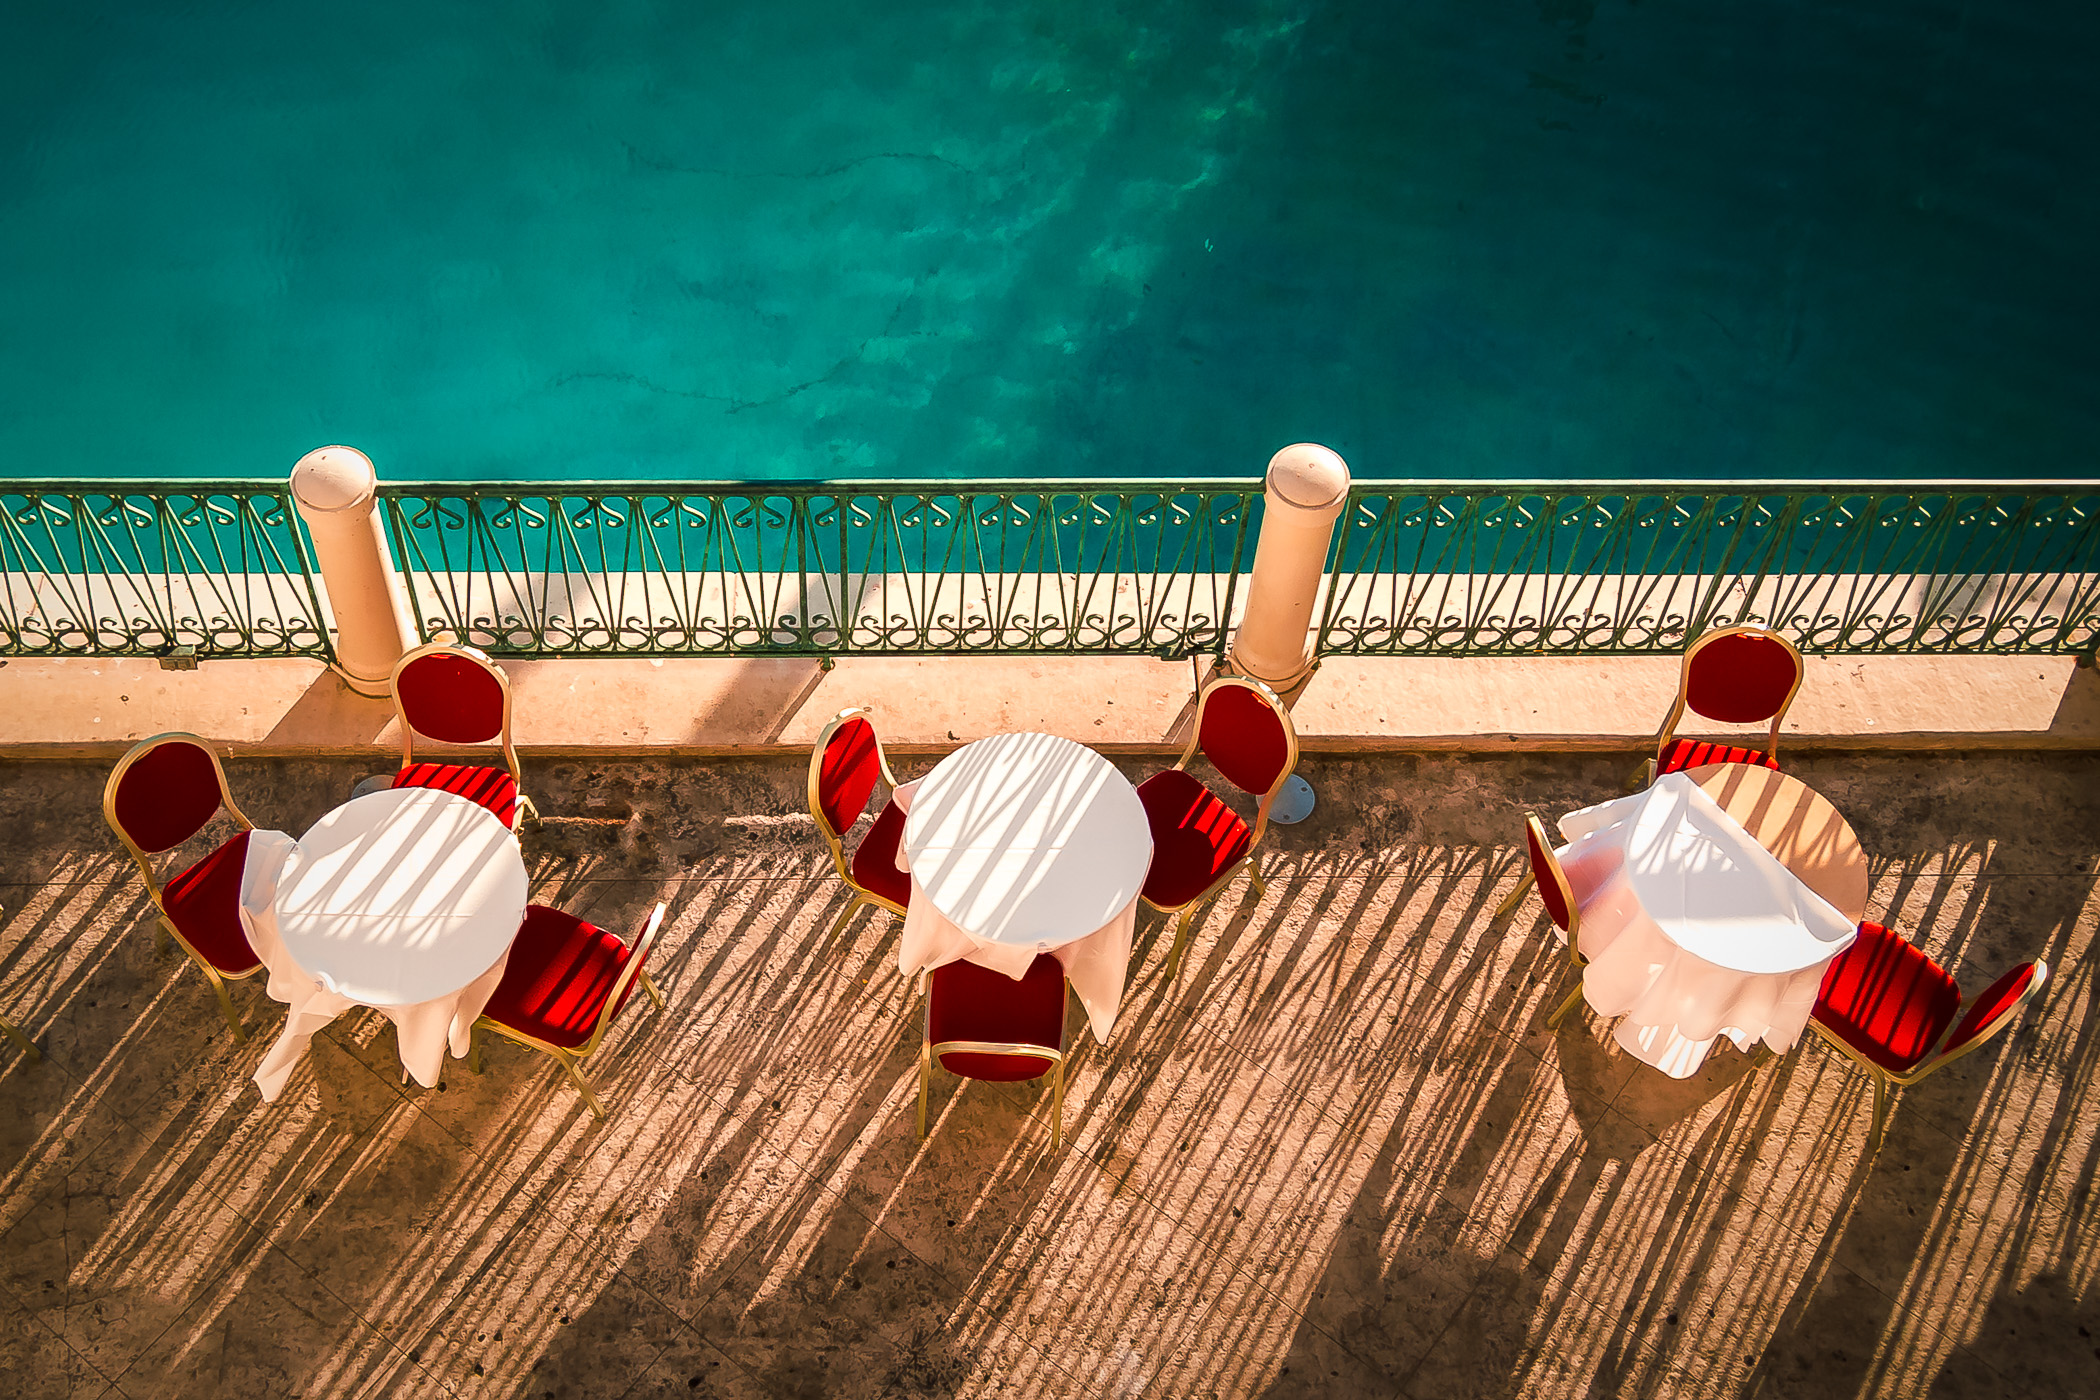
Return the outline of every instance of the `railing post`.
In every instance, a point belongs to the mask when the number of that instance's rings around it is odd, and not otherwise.
[[[1264,510],[1244,612],[1229,656],[1233,669],[1286,693],[1310,674],[1316,656],[1311,626],[1336,521],[1346,501],[1351,478],[1346,464],[1332,449],[1303,443],[1286,447],[1272,456],[1265,479]]]
[[[387,696],[393,665],[414,643],[415,634],[402,584],[389,553],[377,507],[376,472],[364,453],[345,446],[329,446],[305,454],[292,469],[289,489],[308,530],[337,632],[335,640],[336,668],[351,689],[368,696]]]

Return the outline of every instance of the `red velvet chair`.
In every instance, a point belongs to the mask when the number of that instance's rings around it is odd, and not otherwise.
[[[1243,869],[1250,871],[1258,898],[1266,889],[1254,851],[1264,833],[1274,799],[1294,767],[1299,753],[1294,728],[1281,701],[1268,686],[1249,678],[1220,675],[1202,688],[1191,739],[1173,768],[1147,779],[1137,790],[1148,819],[1155,850],[1141,894],[1146,903],[1164,912],[1181,911],[1165,974],[1171,980],[1177,972],[1195,913]],[[1229,782],[1260,799],[1252,828],[1186,769],[1200,751]]]
[[[1012,1083],[1052,1075],[1053,1149],[1061,1143],[1066,987],[1062,965],[1050,954],[1039,954],[1021,980],[963,960],[946,964],[927,973],[926,1020],[920,1062],[918,1137],[928,1135],[928,1100],[934,1063],[961,1077]]]
[[[660,1011],[665,1006],[662,994],[643,968],[667,909],[659,902],[632,947],[588,922],[548,906],[529,904],[499,983],[475,1024],[547,1053],[559,1063],[598,1119],[607,1114],[579,1066],[592,1054],[639,981]],[[471,1048],[470,1068],[480,1072],[479,1047],[476,1041]]]
[[[1563,933],[1570,964],[1577,974],[1576,985],[1544,1023],[1554,1029],[1582,999],[1583,990],[1580,975],[1587,962],[1578,947],[1580,911],[1570,883],[1539,816],[1527,812],[1525,819],[1529,872],[1495,912],[1492,923],[1499,923],[1514,913],[1529,889],[1536,885],[1549,918]]]
[[[402,766],[393,779],[392,787],[424,787],[456,793],[484,806],[512,829],[536,815],[530,800],[522,795],[520,771],[512,740],[511,693],[505,673],[477,649],[435,642],[408,652],[394,667],[391,684],[401,728]],[[416,762],[412,744],[418,735],[438,743],[456,745],[500,742],[505,768],[432,761]]]
[[[827,934],[827,941],[861,905],[874,905],[901,917],[906,913],[910,895],[910,876],[896,867],[906,813],[892,800],[886,800],[873,825],[848,858],[842,839],[867,807],[879,776],[893,792],[897,785],[865,708],[842,710],[822,731],[813,750],[806,783],[811,814],[830,851],[838,876],[854,894]]]
[[[1893,1088],[1913,1084],[1947,1063],[1975,1049],[2006,1028],[2047,981],[2047,964],[2037,960],[2021,963],[2007,971],[1974,1000],[1956,1025],[1962,997],[1955,980],[1927,955],[1898,934],[1876,923],[1861,923],[1856,943],[1831,961],[1809,1020],[1816,1033],[1871,1075],[1876,1089],[1870,1151],[1880,1147]],[[1942,1044],[1941,1037],[1951,1024],[1954,1028]]]
[[[1803,677],[1803,658],[1789,642],[1765,627],[1748,625],[1712,630],[1696,640],[1683,657],[1678,695],[1658,735],[1656,755],[1635,778],[1636,783],[1665,774],[1714,763],[1735,762],[1778,768],[1777,747],[1781,723]],[[1687,710],[1703,718],[1726,724],[1770,723],[1764,749],[1677,737],[1676,728]]]
[[[255,975],[263,966],[249,942],[239,914],[241,884],[252,824],[232,801],[220,762],[201,737],[185,733],[166,733],[143,740],[121,758],[105,784],[104,817],[136,861],[164,933],[180,944],[209,980],[236,1041],[246,1038],[225,983]],[[239,834],[162,883],[156,875],[154,860],[197,836],[223,806],[241,827]]]

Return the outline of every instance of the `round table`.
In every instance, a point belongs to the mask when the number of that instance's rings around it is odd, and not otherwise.
[[[527,901],[527,872],[514,834],[487,809],[464,797],[428,788],[403,788],[361,796],[327,814],[303,835],[279,875],[275,904],[278,932],[286,952],[330,993],[371,1006],[409,1006],[457,993],[504,958],[521,925]]]
[[[1865,916],[1870,884],[1868,862],[1853,829],[1828,801],[1794,777],[1759,765],[1720,763],[1686,769],[1686,775],[1803,883],[1857,925]]]
[[[1568,844],[1557,853],[1580,913],[1575,932],[1583,958],[1583,996],[1600,1016],[1622,1018],[1613,1033],[1621,1048],[1678,1079],[1696,1072],[1717,1038],[1726,1037],[1742,1050],[1759,1038],[1777,1052],[1790,1049],[1805,1028],[1828,962],[1856,939],[1857,915],[1824,894],[1851,864],[1835,856],[1840,818],[1798,783],[1765,769],[1707,776],[1723,790],[1718,798],[1694,772],[1669,773],[1639,793],[1570,813],[1558,823]],[[1864,858],[1856,897],[1864,904]]]
[[[924,897],[940,915],[976,940],[1044,952],[1094,933],[1134,904],[1149,868],[1152,851],[1149,823],[1134,788],[1108,760],[1089,748],[1055,735],[1020,733],[994,736],[965,745],[941,761],[918,785],[910,801],[903,841],[914,883],[913,907]]]

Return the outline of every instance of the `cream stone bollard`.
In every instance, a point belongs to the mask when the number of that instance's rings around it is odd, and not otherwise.
[[[362,451],[340,445],[321,448],[304,455],[292,469],[289,489],[309,532],[335,626],[336,669],[351,689],[368,696],[386,697],[394,664],[414,645],[414,631],[404,588],[392,562],[377,509],[375,468]]]
[[[1315,640],[1310,633],[1334,526],[1346,502],[1351,477],[1343,458],[1326,447],[1302,442],[1285,448],[1273,455],[1265,478],[1264,511],[1245,608],[1230,655],[1231,666],[1241,674],[1261,680],[1280,693],[1289,691],[1309,674],[1315,661]]]

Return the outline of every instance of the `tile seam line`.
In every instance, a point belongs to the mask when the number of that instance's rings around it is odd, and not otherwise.
[[[499,1161],[455,1133],[441,1120],[424,1110],[420,1095],[411,1096],[368,1065],[348,1047],[338,1043],[338,1048],[359,1064],[366,1073],[396,1094],[398,1103],[412,1110],[442,1136],[470,1156],[480,1161],[508,1184],[523,1188],[526,1184],[525,1177],[515,1162]],[[723,1360],[751,1379],[754,1384],[763,1385],[762,1378],[752,1374],[744,1364],[723,1350],[688,1320],[639,1280],[629,1273],[624,1261],[615,1267],[615,1271],[665,1313],[677,1327],[690,1331],[711,1350],[722,1356]],[[578,1244],[589,1250],[598,1243],[593,1237],[579,1232],[578,1226],[573,1222],[561,1221],[560,1228]],[[663,1047],[659,1047],[646,1055],[644,1068],[656,1066],[664,1061]],[[547,1093],[568,1091],[566,1080],[557,1076],[550,1084]],[[642,1367],[644,1372],[669,1349],[667,1344]],[[332,1029],[336,1023],[332,1022],[320,1034]],[[449,1064],[453,1057],[448,1054],[446,1058]],[[680,1072],[672,1065],[672,1073]],[[432,1093],[436,1090],[424,1090],[423,1093]],[[421,1367],[421,1362],[411,1362]]]
[[[117,1389],[116,1379],[109,1376],[89,1358],[84,1355],[60,1332],[44,1320],[40,1310],[33,1307],[10,1285],[0,1283],[0,1289],[20,1307],[30,1326],[41,1330],[53,1338],[73,1357],[91,1373],[102,1380],[107,1391]]]
[[[1243,1277],[1262,1293],[1292,1315],[1324,1336],[1329,1334],[1308,1320],[1301,1311],[1279,1296],[1244,1268],[1194,1235],[1180,1220],[1160,1207],[1142,1191],[1135,1196],[1177,1235],[1187,1235],[1195,1239],[1198,1251],[1217,1257],[1233,1275]],[[874,1226],[929,1270],[950,1283],[959,1298],[967,1300],[970,1296],[965,1285],[956,1284],[952,1275],[945,1269],[926,1260],[906,1241],[897,1236],[879,1220],[874,1220]],[[828,1195],[844,1201],[818,1173],[816,1168],[804,1161],[799,1154],[787,1149],[781,1155],[795,1163],[796,1168]],[[1033,1343],[1026,1343],[1030,1348],[1042,1353],[1051,1366],[1083,1389],[1086,1381],[1066,1370],[1063,1362]],[[687,1078],[688,1083],[715,1101],[718,1108],[727,1114],[733,1107],[723,1103],[718,1096],[696,1081]],[[1105,1179],[1106,1175],[1100,1165],[1084,1154],[1077,1154],[1091,1172]],[[1041,1117],[1031,1110],[1021,1110],[1029,1121],[1041,1128],[1048,1129]],[[1003,1318],[997,1324],[1003,1330],[1012,1330]],[[672,1071],[686,1078],[681,1067],[673,1064]],[[1356,1359],[1355,1354],[1336,1342],[1337,1347]]]
[[[406,1349],[400,1346],[357,1307],[345,1299],[319,1277],[278,1246],[280,1220],[271,1222],[259,1221],[237,1207],[214,1187],[202,1184],[202,1190],[222,1207],[262,1236],[264,1248],[276,1253],[297,1272],[342,1304],[348,1313],[411,1364],[424,1374],[431,1374],[420,1362],[409,1356]],[[396,1087],[339,1044],[338,1047],[358,1065],[361,1071],[395,1094],[397,1103],[405,1104],[421,1114],[420,1108]],[[137,1354],[141,1357],[171,1331],[180,1319],[182,1313],[178,1312],[177,1317]],[[373,1135],[374,1129],[370,1126],[351,1138],[352,1143],[363,1144]],[[227,1268],[214,1273],[204,1287],[214,1285],[233,1267],[229,1261]],[[259,1109],[268,1110],[273,1105],[259,1101],[248,1110],[251,1117]],[[241,1075],[242,1086],[239,1097],[244,1098],[246,1086],[252,1082],[252,1076]],[[118,1378],[128,1374],[139,1358],[134,1355]],[[123,1121],[143,1138],[146,1134],[126,1117]],[[335,1023],[331,1022],[323,1030],[331,1029]],[[440,1381],[441,1389],[451,1390]],[[442,1132],[442,1125],[432,1123]]]
[[[418,1373],[428,1376],[443,1390],[451,1390],[443,1381],[408,1353],[407,1349],[375,1324],[357,1307],[279,1247],[275,1232],[269,1227],[250,1220],[234,1211],[263,1237],[263,1250],[276,1256],[308,1282],[338,1303],[360,1328],[374,1337],[393,1355],[416,1369]],[[161,1334],[128,1363],[125,1369],[112,1384],[121,1391],[121,1380],[136,1368],[141,1357],[174,1329],[189,1308],[185,1307]],[[211,1280],[215,1284],[223,1274]],[[234,1209],[221,1200],[228,1210]]]
[[[1262,1074],[1288,1087],[1287,1082],[1281,1080],[1264,1064],[1253,1057],[1244,1050],[1220,1036],[1214,1028],[1202,1020],[1199,1014],[1191,1019],[1191,1024],[1210,1037],[1228,1051],[1249,1062]],[[1762,1208],[1752,1213],[1757,1216],[1777,1221],[1787,1232],[1803,1243],[1813,1244],[1817,1241],[1810,1238],[1800,1227],[1790,1224],[1781,1217],[1768,1215]],[[1490,1029],[1520,1053],[1530,1053],[1524,1045],[1521,1037],[1500,1026],[1491,1026]],[[1650,1142],[1650,1147],[1659,1149],[1666,1155],[1680,1163],[1685,1163],[1691,1160],[1688,1154],[1669,1147],[1658,1138]],[[1530,1268],[1530,1261],[1520,1253],[1514,1252],[1508,1244],[1500,1246],[1500,1252],[1510,1254],[1518,1260],[1523,1267]],[[1347,1125],[1334,1122],[1332,1110],[1324,1108],[1320,1110],[1321,1116],[1328,1119],[1330,1127],[1340,1128]],[[1616,1112],[1617,1096],[1625,1091],[1626,1085],[1622,1084],[1619,1091],[1605,1104],[1606,1108]],[[1457,993],[1451,992],[1438,997],[1431,1005],[1434,1006],[1447,1004]],[[1402,1378],[1402,1383],[1411,1378],[1423,1362],[1418,1362],[1416,1367]],[[1548,1063],[1548,1057],[1541,1054],[1535,1056],[1541,1065]],[[1605,1316],[1585,1302],[1584,1306],[1597,1316]],[[1356,1354],[1347,1347],[1337,1342],[1343,1351],[1353,1356]],[[1424,975],[1416,975],[1415,979],[1418,984],[1425,980]],[[1430,1351],[1434,1350],[1436,1343],[1432,1343]],[[1425,1361],[1430,1352],[1424,1352]],[[1469,1291],[1468,1300],[1473,1295]],[[1365,1360],[1361,1356],[1357,1360]],[[1456,1316],[1455,1311],[1453,1315],[1454,1321]],[[1875,1287],[1870,1282],[1869,1287]]]
[[[879,1219],[871,1219],[871,1225],[931,1273],[947,1282],[957,1300],[970,1301],[970,1295],[965,1286],[956,1284],[947,1270],[926,1260],[906,1241],[900,1238]],[[825,1195],[839,1204],[851,1207],[850,1203],[796,1153],[783,1149],[782,1158],[791,1162],[799,1173]],[[1024,1347],[1037,1354],[1054,1370],[1084,1389],[1084,1382],[1065,1368],[1065,1364],[1038,1344],[1019,1338],[1004,1318],[995,1318],[995,1328],[1021,1340]],[[682,1067],[674,1063],[670,1065],[671,1072],[709,1099],[723,1115],[733,1114],[733,1106],[702,1084],[686,1076]],[[629,1282],[668,1310],[669,1306],[641,1281],[629,1275]],[[710,1301],[728,1287],[729,1276],[734,1270],[725,1271],[723,1279],[702,1303]],[[739,1258],[747,1258],[762,1246],[753,1243]],[[881,1335],[893,1342],[897,1339],[887,1328],[881,1328]],[[692,1327],[697,1331],[697,1325],[688,1323]]]
[[[1833,1264],[1858,1279],[1860,1283],[1888,1303],[1892,1316],[1902,1316],[1946,1339],[1956,1348],[1968,1346],[1967,1342],[1934,1318],[1916,1309],[1856,1268],[1832,1260]],[[1827,1242],[1834,1249],[1841,1246],[1849,1229],[1838,1230],[1833,1238],[1829,1229],[1815,1235],[1807,1227],[1791,1222],[1782,1207],[1759,1204],[1751,1209],[1750,1219],[1769,1221],[1801,1244],[1818,1250]],[[1681,1165],[1698,1165],[1692,1153],[1670,1147],[1657,1137],[1650,1145]],[[1534,1272],[1533,1260],[1506,1244],[1503,1251],[1512,1255],[1524,1270]],[[1611,1315],[1591,1306],[1592,1314],[1612,1322]],[[1997,1367],[1986,1362],[1987,1369],[2002,1379]],[[1542,1273],[1538,1276],[1550,1282],[1550,1276]],[[1616,1095],[1611,1107],[1616,1111]],[[1632,1083],[1630,1078],[1621,1093]]]
[[[526,1179],[513,1166],[496,1161],[450,1131],[443,1123],[424,1111],[417,1100],[402,1093],[400,1102],[414,1111],[438,1133],[497,1174],[507,1187],[522,1191],[527,1185]],[[693,1324],[627,1272],[624,1262],[614,1267],[614,1272],[633,1286],[661,1310],[675,1329],[690,1332],[710,1350],[721,1356],[724,1361],[751,1379],[754,1384],[763,1384],[762,1379],[751,1373],[748,1368],[724,1351]],[[597,1242],[579,1233],[575,1224],[562,1220],[559,1228],[575,1242],[588,1249]],[[646,1373],[670,1348],[668,1342],[657,1349],[641,1367],[631,1385],[638,1384]],[[438,1375],[397,1345],[396,1350],[402,1351],[404,1357],[447,1389],[452,1388]],[[476,1278],[488,1268],[491,1260],[507,1258],[507,1252],[498,1252],[473,1272]],[[566,1087],[566,1081],[558,1079],[552,1087],[557,1091]],[[367,1067],[366,1071],[384,1083],[384,1078]],[[366,1325],[376,1328],[367,1318]],[[296,1260],[292,1260],[294,1267],[299,1267]]]

